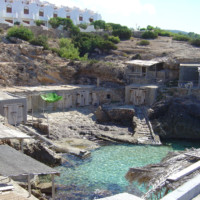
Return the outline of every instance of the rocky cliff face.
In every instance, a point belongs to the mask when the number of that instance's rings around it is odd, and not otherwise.
[[[19,39],[12,39],[15,44],[7,41],[0,42],[0,85],[4,86],[23,85],[60,84],[95,84],[97,77],[104,81],[113,82],[119,84],[123,84],[124,72],[124,66],[118,63],[112,64],[104,62],[93,63],[89,62],[71,61],[60,57],[56,54],[49,50],[43,50],[43,48],[38,46],[33,46],[26,42]]]
[[[137,43],[141,40],[137,38],[131,39],[133,40],[122,41],[117,45],[119,50],[114,50],[105,55],[97,52],[89,56],[97,60],[83,61],[72,61],[61,58],[55,53],[49,50],[45,50],[41,47],[31,45],[27,42],[14,38],[9,42],[5,37],[6,33],[6,29],[4,29],[4,34],[0,35],[1,39],[0,44],[0,86],[26,85],[57,84],[95,84],[97,78],[100,78],[103,83],[111,83],[123,85],[126,81],[126,77],[125,72],[127,67],[124,63],[124,61],[135,59],[140,59],[144,60],[151,59],[161,59],[164,63],[169,75],[172,79],[176,79],[178,77],[179,63],[182,62],[194,62],[192,63],[200,62],[200,53],[197,48],[192,46],[189,43],[173,41],[172,38],[162,37],[150,41],[150,46],[139,46]],[[54,36],[54,39],[49,39],[49,45],[52,47],[58,47],[58,36]]]
[[[155,132],[159,134],[161,138],[165,138],[188,139],[200,139],[200,101],[195,99],[191,97],[189,98],[190,97],[182,99],[183,98],[174,98],[170,100],[166,101],[162,101],[155,104],[152,111],[150,112],[149,117],[153,125],[154,129]]]

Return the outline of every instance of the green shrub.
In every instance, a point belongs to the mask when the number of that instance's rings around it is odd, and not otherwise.
[[[189,32],[188,35],[190,38],[195,39],[200,39],[200,34],[197,34],[193,32]]]
[[[86,28],[87,30],[88,25],[84,23],[85,24],[80,24],[77,26],[85,30]]]
[[[113,27],[108,24],[107,23],[104,30],[108,31],[112,31],[113,29],[111,28]]]
[[[74,36],[72,40],[73,43],[75,47],[79,49],[81,57],[82,56],[83,56],[87,53],[91,53],[95,52],[96,47],[97,48],[102,50],[103,51],[107,51],[111,49],[115,49],[117,48],[111,41],[105,40],[105,38],[101,36],[92,34],[90,33],[79,33],[79,34]]]
[[[171,32],[159,29],[156,29],[155,32],[160,36],[169,37],[173,36],[173,32],[172,34]]]
[[[75,26],[76,25],[74,25],[72,20],[68,18],[63,18],[57,17],[57,18],[60,23],[60,25],[63,25],[63,29],[65,30],[69,30]]]
[[[147,39],[154,39],[158,37],[158,33],[157,33],[153,31],[146,31],[142,34],[142,38]]]
[[[132,35],[132,33],[130,29],[126,28],[120,28],[122,29],[117,29],[113,30],[112,34],[115,36],[117,36],[122,40],[126,40],[130,39],[130,38]]]
[[[200,39],[193,39],[192,41],[191,39],[191,44],[195,46],[200,47]]]
[[[175,34],[173,38],[173,40],[180,41],[189,41],[190,39],[187,35]]]
[[[152,31],[150,30],[154,30],[154,27],[150,25],[148,25],[147,28],[147,30]]]
[[[147,29],[145,28],[140,28],[140,31],[145,31]]]
[[[14,25],[20,25],[20,23],[21,22],[18,21],[14,22]]]
[[[74,60],[75,59],[79,59],[80,57],[79,58],[79,53],[78,48],[75,48],[73,43],[72,43],[70,39],[66,38],[61,38],[59,42],[60,50],[59,49],[59,54],[60,56],[65,58]]]
[[[98,48],[103,51],[106,52],[108,52],[110,50],[116,50],[117,48],[117,47],[113,42],[105,40],[106,41],[101,41],[103,42],[99,44]]]
[[[77,35],[81,32],[80,31],[79,27],[74,25],[75,26],[73,26],[68,30],[70,30],[70,34],[71,36],[76,35]]]
[[[120,40],[118,36],[108,36],[107,40],[108,40],[116,44],[120,42]]]
[[[50,48],[50,50],[54,53],[58,54],[59,56],[59,50],[61,49],[55,48]]]
[[[1,35],[4,31],[4,29],[2,28],[0,28],[0,33]]]
[[[64,48],[60,48],[59,53],[59,54],[61,57],[73,60],[77,59],[78,61],[79,59],[79,52],[77,48],[68,48],[62,47]]]
[[[45,36],[40,35],[40,36],[34,38],[30,40],[30,43],[33,45],[39,46],[43,46],[45,50],[46,49],[49,49],[48,40],[49,39]]]
[[[139,44],[137,45],[146,46],[150,44],[151,43],[147,40],[142,40],[136,44]]]
[[[74,25],[72,20],[68,18],[65,18],[57,17],[55,18],[51,18],[49,21],[49,22],[53,29],[54,27],[55,29],[59,27],[61,25],[63,26],[63,30],[69,31],[70,33],[70,35],[76,35],[80,33],[80,31],[79,27]]]
[[[45,23],[41,20],[36,20],[34,21],[37,26],[45,25],[43,24]]]
[[[102,20],[98,20],[94,21],[90,24],[95,26],[93,27],[96,29],[104,29],[105,31],[106,27],[106,22]]]
[[[107,23],[107,25],[112,27],[112,30],[124,29],[128,29],[128,27],[127,26],[123,26],[120,24],[111,23]]]
[[[14,37],[19,38],[23,40],[27,40],[26,41],[30,40],[34,37],[33,32],[29,29],[25,27],[21,26],[17,27],[19,26],[15,26],[13,27],[9,29],[8,28],[7,35],[8,39],[10,37]]]
[[[55,29],[59,27],[60,23],[61,22],[57,19],[59,18],[52,18],[48,21],[49,23],[52,27],[53,28]]]

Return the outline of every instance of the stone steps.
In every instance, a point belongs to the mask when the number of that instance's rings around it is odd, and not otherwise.
[[[147,122],[147,120],[144,113],[143,112],[142,108],[138,107],[135,107],[135,116],[136,120],[135,118],[136,127],[134,136],[135,136],[138,142],[138,143],[143,144],[155,144],[154,138],[152,134],[149,126]]]

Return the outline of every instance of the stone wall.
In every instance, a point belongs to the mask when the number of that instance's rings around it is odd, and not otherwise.
[[[30,26],[32,27],[28,27],[31,29],[35,36],[44,35],[51,38],[56,38],[69,37],[69,32],[62,30],[53,29],[43,30],[43,28],[38,26]]]
[[[200,100],[200,88],[195,88],[191,89],[191,91],[189,94],[189,90],[186,88],[181,88],[175,87],[177,88],[170,88],[167,90],[167,94],[171,95],[169,96],[178,97],[186,97],[190,95],[194,96],[195,97]]]
[[[123,107],[124,106],[120,107],[103,107],[99,106],[95,113],[96,118],[99,123],[111,122],[124,125],[133,126],[132,121],[133,121],[133,117],[135,114],[135,112],[133,108]]]
[[[100,104],[104,104],[115,103],[120,102],[120,103],[124,102],[125,92],[124,87],[119,87],[117,88],[98,88],[94,91],[97,93],[99,100]]]
[[[0,23],[0,28],[4,29],[5,30],[9,29],[10,27],[10,26],[6,24]]]

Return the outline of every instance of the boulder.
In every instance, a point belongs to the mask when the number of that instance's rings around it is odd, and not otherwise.
[[[39,189],[42,193],[51,194],[52,192],[52,183],[48,182],[44,183],[41,183],[37,185],[37,189]]]
[[[27,43],[23,40],[15,37],[14,37],[9,37],[10,42],[17,44]]]
[[[50,149],[44,144],[41,144],[38,140],[37,142],[29,143],[28,142],[25,146],[24,144],[24,153],[37,160],[50,166],[57,166],[61,164],[62,162],[62,158],[53,151]]]

